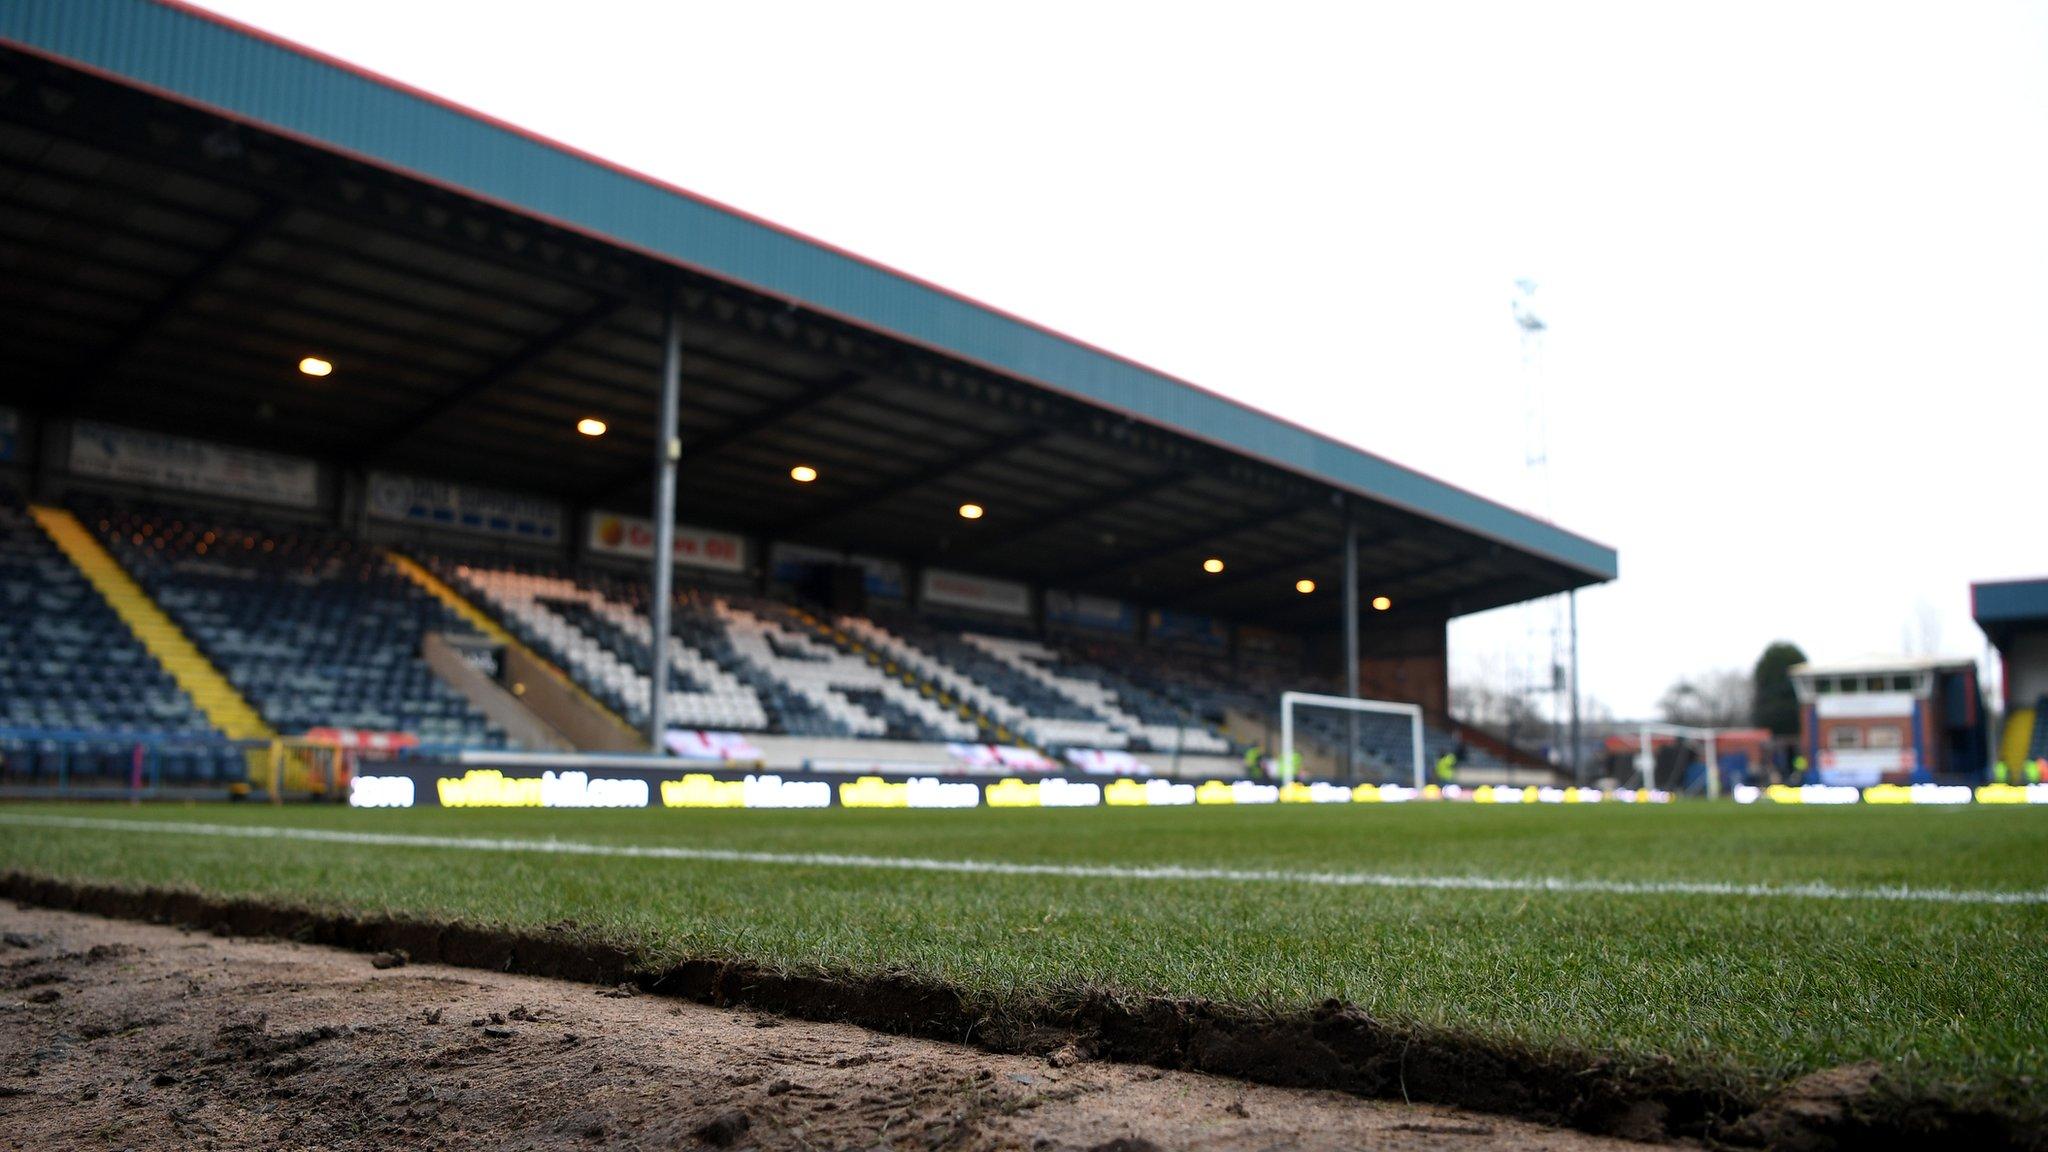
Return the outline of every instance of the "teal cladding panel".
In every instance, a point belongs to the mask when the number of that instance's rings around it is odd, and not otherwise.
[[[1980,582],[1972,585],[1973,618],[1982,625],[2004,624],[2017,625],[2035,625],[2048,624],[2048,579]]]
[[[1568,565],[1595,579],[1612,579],[1618,571],[1614,550],[1409,469],[799,236],[279,42],[161,0],[0,0],[0,39],[51,55],[630,246],[1125,413]]]

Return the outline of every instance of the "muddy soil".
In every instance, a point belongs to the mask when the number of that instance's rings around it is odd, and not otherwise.
[[[0,909],[0,1147],[369,1149],[406,1148],[1120,1149],[1622,1149],[1642,1146],[1473,1113],[1080,1060],[1074,1052],[1008,1057],[961,1046],[706,1006],[616,989],[174,928],[13,906]]]

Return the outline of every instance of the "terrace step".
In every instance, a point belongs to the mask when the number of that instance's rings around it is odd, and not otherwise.
[[[33,519],[216,729],[234,740],[274,739],[276,734],[255,709],[69,510],[34,504],[28,509]]]
[[[859,656],[977,726],[994,743],[1027,747],[1044,752],[996,719],[970,703],[955,696],[942,686],[919,673],[916,669],[867,644],[860,638],[814,615],[803,607],[795,607],[792,614],[826,642]]]
[[[502,626],[497,619],[414,559],[394,549],[385,553],[393,567],[424,591],[451,609],[467,624],[506,651],[508,671],[515,680],[535,679],[546,683],[529,685],[519,694],[520,703],[544,725],[581,751],[604,752],[645,752],[644,735],[575,682],[571,676],[526,645]]]

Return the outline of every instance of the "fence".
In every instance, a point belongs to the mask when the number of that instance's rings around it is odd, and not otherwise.
[[[354,752],[335,743],[301,738],[280,738],[269,742],[267,747],[252,750],[249,762],[249,785],[274,802],[280,802],[288,795],[306,795],[316,799],[344,797],[354,765]]]
[[[291,797],[344,799],[358,759],[385,759],[403,752],[351,748],[339,740],[301,737],[236,741],[210,734],[122,732],[0,728],[0,787],[15,795],[110,796],[147,797],[166,793],[258,795],[276,802]]]
[[[14,791],[86,795],[123,794],[150,795],[168,788],[227,789],[248,783],[250,754],[265,748],[264,742],[235,742],[215,735],[153,732],[109,732],[0,728],[0,784]]]

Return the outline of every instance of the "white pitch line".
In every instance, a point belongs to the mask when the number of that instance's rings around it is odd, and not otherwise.
[[[1183,882],[1202,881],[1391,889],[1659,896],[1686,895],[1758,898],[1879,901],[1977,905],[2048,905],[2048,889],[2018,890],[1927,888],[1903,886],[1843,887],[1820,882],[1784,885],[1691,881],[1619,881],[1549,877],[1435,876],[1364,872],[1317,872],[1269,869],[1035,863],[822,853],[789,853],[555,840],[442,836],[344,831],[278,826],[43,816],[0,812],[0,825],[263,840],[286,840],[366,846],[548,854],[596,857],[984,875]]]

